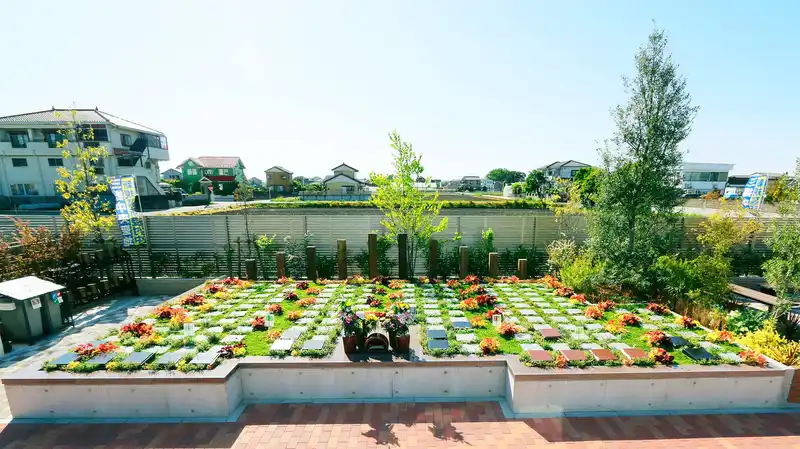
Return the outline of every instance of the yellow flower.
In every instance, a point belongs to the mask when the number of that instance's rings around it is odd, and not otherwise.
[[[76,369],[79,365],[79,362],[75,361],[73,361],[66,365],[65,369],[68,370],[72,370]]]

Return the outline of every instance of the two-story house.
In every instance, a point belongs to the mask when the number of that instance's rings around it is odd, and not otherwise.
[[[358,170],[343,163],[332,169],[333,175],[325,178],[323,183],[331,194],[349,194],[362,192],[367,183],[357,179],[356,174]]]
[[[476,190],[480,190],[482,185],[482,181],[481,177],[472,175],[468,175],[462,177],[459,183],[459,188],[465,188],[469,190],[475,191]]]
[[[681,175],[682,179],[682,188],[689,194],[704,194],[716,190],[724,192],[728,181],[729,173],[733,170],[734,164],[718,163],[706,163],[684,162]]]
[[[53,109],[0,117],[0,196],[18,198],[23,202],[44,202],[46,198],[60,197],[54,182],[60,178],[57,172],[58,167],[68,166],[69,162],[62,157],[63,148],[58,148],[58,142],[63,141],[67,129],[76,129],[78,135],[85,136],[91,128],[93,136],[91,141],[85,140],[69,143],[85,146],[103,146],[109,155],[96,163],[96,174],[105,176],[132,175],[136,177],[137,188],[142,195],[155,195],[164,193],[158,186],[160,178],[159,162],[169,160],[169,155],[166,136],[159,131],[96,109]]]
[[[572,179],[579,170],[586,167],[591,167],[591,165],[573,160],[569,160],[565,161],[557,161],[548,165],[539,168],[538,170],[542,171],[550,180],[563,179]]]
[[[189,158],[176,167],[181,170],[184,183],[189,187],[190,193],[201,192],[203,182],[209,182],[212,184],[216,194],[227,195],[232,194],[241,180],[245,179],[244,174],[245,167],[241,159],[236,157],[202,156],[203,157]]]
[[[280,166],[274,166],[266,170],[265,169],[266,179],[266,186],[269,191],[279,193],[292,193],[293,177],[293,173]]]

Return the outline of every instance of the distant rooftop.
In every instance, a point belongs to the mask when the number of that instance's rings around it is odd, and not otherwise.
[[[0,117],[0,125],[22,125],[26,126],[43,125],[57,126],[77,122],[84,124],[102,124],[131,129],[146,133],[152,133],[164,135],[161,131],[127,120],[106,112],[95,109],[59,109],[53,108],[48,110],[12,115]]]

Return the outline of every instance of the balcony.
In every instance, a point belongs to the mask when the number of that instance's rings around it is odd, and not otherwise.
[[[0,142],[0,155],[16,156],[19,155],[25,156],[29,155],[44,156],[60,156],[63,150],[58,148],[50,148],[47,142],[27,142],[26,147],[22,148],[13,148],[11,142]]]

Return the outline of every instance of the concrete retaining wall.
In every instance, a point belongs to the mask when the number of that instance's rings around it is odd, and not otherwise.
[[[203,284],[206,279],[186,278],[137,278],[137,284],[140,295],[163,295],[176,296],[193,289]]]

